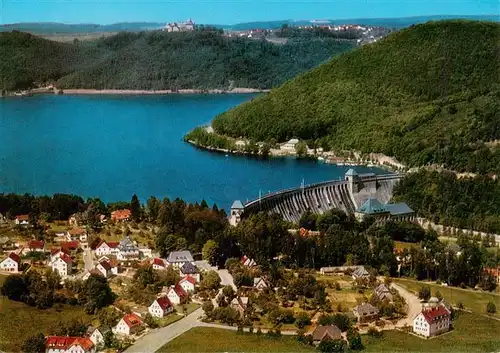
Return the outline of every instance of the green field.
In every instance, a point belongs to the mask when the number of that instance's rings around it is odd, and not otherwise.
[[[490,319],[477,315],[461,312],[459,317],[454,323],[455,329],[451,332],[432,339],[424,339],[399,331],[386,331],[383,338],[374,338],[367,336],[363,336],[364,352],[368,353],[373,352],[477,352],[495,352],[500,350],[500,321]]]
[[[260,336],[254,334],[244,333],[237,333],[233,331],[215,328],[206,328],[196,327],[180,336],[161,348],[158,352],[261,352],[311,352],[316,351],[311,347],[305,346],[297,342],[295,338],[283,336],[279,338],[269,338],[264,335]]]
[[[33,335],[39,332],[46,334],[58,327],[60,322],[64,322],[76,318],[90,323],[93,317],[85,314],[83,308],[64,305],[65,306],[56,307],[46,310],[41,310],[27,305],[23,303],[9,300],[6,297],[0,296],[0,350],[8,352],[14,352],[19,351],[24,340]],[[0,275],[0,282],[5,278]]]
[[[492,315],[500,319],[500,294],[492,293],[481,291],[477,291],[452,287],[445,287],[441,285],[415,281],[413,280],[396,278],[394,281],[399,284],[416,293],[424,285],[428,285],[431,289],[432,294],[433,296],[438,289],[443,296],[444,300],[455,306],[460,302],[464,305],[465,309],[468,309],[480,314],[486,314],[486,306],[489,301],[491,301],[495,303],[497,307],[497,313]]]

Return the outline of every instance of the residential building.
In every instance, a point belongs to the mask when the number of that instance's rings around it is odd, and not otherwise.
[[[46,353],[93,353],[96,351],[94,343],[88,338],[81,337],[61,336],[48,336],[46,339]]]
[[[131,216],[131,210],[127,209],[123,209],[119,210],[116,210],[112,212],[111,213],[111,219],[116,222],[124,222],[129,221],[129,220]]]
[[[173,306],[168,297],[163,296],[158,298],[149,306],[148,310],[150,314],[154,317],[161,318],[170,313],[174,310]]]
[[[76,251],[80,246],[80,245],[79,241],[73,240],[74,241],[69,241],[61,242],[60,245],[61,249],[65,249],[63,250],[66,251],[70,253]]]
[[[196,280],[196,282],[200,282],[200,274],[198,268],[191,262],[186,262],[180,267],[179,271],[181,276],[190,276]]]
[[[181,287],[179,283],[178,284],[167,289],[167,296],[171,303],[175,305],[179,305],[188,295],[186,291]]]
[[[82,242],[88,241],[87,240],[87,232],[85,229],[81,228],[74,228],[67,231],[67,237],[69,241],[74,240],[78,240]]]
[[[15,273],[19,272],[21,265],[21,259],[19,255],[12,252],[11,252],[6,259],[5,259],[1,262],[0,263],[0,271]]]
[[[133,242],[129,236],[126,236],[125,238],[121,240],[118,246],[118,251],[117,258],[120,260],[136,260],[140,258],[139,249]]]
[[[86,333],[86,337],[87,337],[93,342],[96,347],[102,347],[104,344],[104,335],[111,330],[107,327],[103,326],[97,328],[93,326],[89,326]]]
[[[58,257],[54,259],[51,263],[51,266],[53,271],[58,273],[63,279],[72,273],[72,269],[73,261],[71,257],[70,256],[63,253]]]
[[[245,255],[240,259],[240,260],[243,265],[249,267],[253,267],[257,265],[257,264],[254,260],[249,258]]]
[[[195,23],[190,19],[187,19],[189,20],[185,22],[173,23],[168,23],[165,27],[165,31],[168,32],[178,32],[193,31],[195,27]]]
[[[374,293],[380,301],[387,301],[392,302],[393,300],[393,294],[391,293],[389,288],[384,284],[379,284],[378,286],[374,288]]]
[[[185,292],[190,293],[194,292],[195,290],[196,283],[196,279],[188,275],[189,276],[186,276],[179,281],[179,285],[182,287]]]
[[[379,316],[379,309],[369,303],[363,303],[358,305],[353,309],[353,313],[354,315],[357,319],[359,323],[364,323],[371,322],[377,320]]]
[[[354,279],[363,278],[367,278],[369,277],[369,273],[368,272],[364,267],[365,266],[358,266],[352,273],[353,280]]]
[[[112,272],[112,268],[111,264],[107,261],[102,261],[98,263],[95,268],[100,272],[103,277],[107,278],[111,277],[114,273]]]
[[[15,218],[15,224],[18,225],[24,226],[28,226],[30,223],[29,215],[17,215]]]
[[[141,317],[134,313],[126,314],[118,323],[113,329],[113,333],[120,335],[124,335],[129,336],[138,333],[142,328],[142,321]]]
[[[164,259],[158,258],[154,258],[152,264],[153,269],[158,270],[165,270],[167,267],[167,265]]]
[[[263,278],[259,277],[255,278],[254,277],[254,282],[253,287],[258,290],[261,291],[268,287],[267,283],[265,282]]]
[[[249,301],[248,297],[242,297],[238,296],[231,301],[230,306],[234,309],[240,313],[240,316],[243,316],[246,309],[248,305]]]
[[[50,260],[51,262],[55,260],[55,259],[59,257],[63,254],[69,255],[69,251],[65,249],[61,248],[54,248],[52,249],[51,250],[51,256]]]
[[[370,216],[375,218],[377,222],[381,222],[390,220],[405,221],[410,221],[415,220],[416,214],[406,203],[386,204],[382,204],[378,199],[374,197],[369,197],[355,212],[355,216],[359,221],[363,220],[366,216]]]
[[[119,253],[118,247],[120,243],[118,242],[107,242],[103,240],[101,240],[101,242],[96,246],[95,251],[96,255],[99,257],[105,255],[115,255],[115,256]]]
[[[192,256],[190,252],[186,250],[182,250],[184,251],[177,251],[171,252],[166,260],[166,261],[168,265],[172,265],[178,268],[182,267],[185,263],[189,262],[193,263],[194,261]]]
[[[24,253],[33,252],[45,252],[45,243],[43,240],[37,241],[38,240],[33,240],[28,242],[26,247],[23,251]]]
[[[496,283],[500,285],[500,266],[496,268],[484,268],[484,272],[489,274],[495,278]]]
[[[296,152],[295,151],[296,146],[299,142],[299,140],[295,138],[293,138],[291,139],[280,147],[281,150],[284,150]]]
[[[442,305],[437,305],[439,306],[434,306],[421,309],[423,310],[413,319],[413,332],[422,336],[427,337],[435,336],[442,333],[446,332],[450,330],[451,322],[451,315],[449,310]]]
[[[341,331],[337,326],[333,325],[329,325],[325,326],[317,326],[313,332],[312,334],[313,342],[316,346],[317,345],[323,341],[328,340],[335,340],[342,339]]]

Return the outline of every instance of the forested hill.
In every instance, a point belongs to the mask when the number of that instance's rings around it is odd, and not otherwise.
[[[500,24],[490,22],[454,21],[428,22],[397,32],[380,41],[334,58],[329,62],[288,82],[267,94],[218,116],[213,123],[216,132],[236,137],[246,136],[259,141],[275,139],[281,142],[293,137],[312,140],[326,148],[357,150],[365,152],[379,152],[396,157],[410,166],[419,166],[434,163],[444,164],[448,168],[460,171],[464,170],[481,173],[500,171],[500,145],[493,142],[500,139],[500,70],[499,66]]]
[[[30,87],[34,82],[54,80],[59,88],[123,89],[226,89],[233,87],[244,87],[265,89],[277,86],[292,77],[316,66],[335,55],[352,49],[353,44],[328,38],[320,38],[313,40],[290,41],[284,45],[277,45],[264,41],[245,38],[225,38],[220,30],[207,28],[193,32],[179,33],[167,33],[160,31],[141,32],[137,33],[123,32],[113,36],[88,42],[75,42],[71,44],[56,43],[24,33],[16,32],[0,33],[0,67],[2,71],[0,82],[2,89],[9,90]]]

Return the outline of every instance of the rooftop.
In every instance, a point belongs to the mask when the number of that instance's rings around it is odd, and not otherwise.
[[[239,200],[235,200],[237,201],[234,201],[231,207],[231,209],[243,209],[244,207],[241,201]]]
[[[194,261],[192,256],[190,252],[186,250],[182,250],[184,251],[175,251],[170,253],[167,259],[167,262],[171,263],[182,262],[192,262]]]
[[[358,174],[354,169],[350,168],[345,174],[345,176],[357,176]]]

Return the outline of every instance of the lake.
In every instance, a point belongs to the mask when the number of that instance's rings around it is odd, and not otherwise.
[[[71,193],[86,197],[99,197],[105,202],[129,200],[135,192],[142,201],[150,196],[175,198],[179,197],[190,202],[205,200],[227,209],[235,199],[248,200],[268,192],[300,185],[303,179],[306,184],[342,177],[348,167],[339,167],[314,161],[298,161],[293,158],[273,158],[264,160],[242,156],[227,156],[198,149],[184,142],[183,135],[197,125],[206,124],[217,114],[250,99],[256,95],[173,95],[151,96],[67,96],[41,95],[29,97],[13,97],[0,99],[0,192],[44,194]],[[371,170],[380,173],[381,169],[357,167],[360,172]]]

